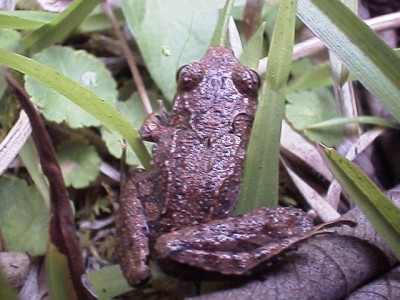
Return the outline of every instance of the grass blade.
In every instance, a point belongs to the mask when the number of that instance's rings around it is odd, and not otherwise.
[[[400,259],[400,209],[380,191],[378,187],[360,170],[353,164],[334,150],[330,148],[322,148],[323,155],[330,169],[343,188],[348,193],[350,197],[361,209],[368,219],[373,225],[379,234],[391,249],[398,259]]]
[[[386,119],[378,117],[370,116],[360,116],[358,117],[350,117],[336,118],[324,121],[307,126],[302,129],[307,130],[318,130],[326,128],[339,126],[352,123],[365,124],[377,125],[377,126],[400,130],[400,125],[397,123],[391,122]]]
[[[245,164],[244,178],[242,184],[240,196],[240,200],[236,209],[236,213],[242,213],[246,211],[264,206],[276,206],[278,199],[279,144],[280,138],[282,120],[284,116],[285,106],[286,85],[289,73],[292,56],[292,52],[294,40],[295,22],[295,17],[297,1],[283,0],[280,6],[274,32],[272,38],[266,77],[259,101],[257,112],[254,123],[249,147]]]
[[[231,15],[231,13],[233,5],[233,0],[227,0],[223,9],[220,13],[220,15],[217,26],[213,35],[212,39],[210,43],[210,47],[214,46],[223,45],[227,46],[227,33],[229,18]]]
[[[57,42],[63,41],[67,37],[68,37],[73,30],[78,27],[89,14],[100,2],[100,0],[78,0],[73,2],[65,11],[60,14],[47,24],[30,33],[23,38],[23,45],[25,50],[29,50],[31,53],[37,52]]]
[[[244,48],[242,53],[240,57],[240,62],[244,65],[254,70],[257,70],[258,64],[258,62],[262,54],[263,41],[263,37],[265,29],[266,24],[267,23],[263,22],[252,36]]]
[[[372,93],[380,99],[380,100],[397,120],[400,121],[400,59],[391,48],[390,48],[363,22],[357,17],[344,5],[338,1],[324,0],[301,0],[298,6],[298,16],[318,37],[324,41],[328,48],[338,56],[354,76]]]

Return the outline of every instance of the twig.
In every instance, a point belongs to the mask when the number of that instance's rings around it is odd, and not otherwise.
[[[17,81],[10,73],[6,72],[5,75],[8,85],[14,90],[14,92],[29,118],[32,129],[32,136],[37,149],[42,169],[49,182],[50,188],[50,207],[51,211],[50,232],[50,237],[51,241],[58,249],[62,253],[66,256],[71,277],[76,292],[79,296],[79,299],[94,299],[82,282],[82,277],[85,273],[82,257],[78,240],[75,231],[75,227],[73,215],[67,191],[64,183],[60,166],[58,163],[55,149],[47,132],[44,123],[32,102],[27,94]]]
[[[122,50],[125,56],[135,83],[140,97],[144,108],[147,114],[152,113],[152,109],[146,90],[135,61],[130,49],[116,19],[112,9],[108,1],[103,1],[102,3],[104,11],[110,21],[119,41],[120,41]]]

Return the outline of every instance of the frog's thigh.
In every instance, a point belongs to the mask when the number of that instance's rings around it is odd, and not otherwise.
[[[311,220],[297,210],[280,208],[276,209],[268,209],[264,208],[244,215],[216,221],[163,235],[156,240],[155,248],[158,260],[164,263],[177,263],[190,266],[205,271],[215,272],[227,275],[249,275],[259,265],[269,262],[301,241],[320,232],[314,229]],[[279,224],[273,225],[277,220]]]
[[[137,190],[135,185],[131,179],[126,185],[119,200],[119,207],[115,215],[116,231],[116,245],[121,267],[126,279],[131,286],[137,286],[147,281],[150,276],[150,272],[148,264],[149,248],[149,244],[147,234],[148,230],[146,221],[141,202],[137,195]]]

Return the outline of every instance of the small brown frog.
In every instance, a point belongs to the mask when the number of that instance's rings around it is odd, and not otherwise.
[[[214,277],[219,274],[239,276],[251,274],[268,261],[297,243],[320,232],[305,213],[296,208],[265,208],[235,217],[231,216],[237,201],[245,156],[257,103],[257,95],[260,83],[258,75],[238,62],[231,49],[221,46],[210,48],[202,60],[183,67],[178,74],[178,92],[170,115],[164,112],[155,113],[148,118],[140,131],[142,139],[156,143],[153,149],[152,171],[148,172],[136,169],[122,191],[116,216],[117,236],[117,248],[123,272],[129,283],[134,286],[144,283],[150,276],[148,261],[151,256],[168,273],[187,278],[201,275]]]

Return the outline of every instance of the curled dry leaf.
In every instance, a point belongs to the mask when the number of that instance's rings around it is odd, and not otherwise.
[[[350,300],[371,300],[380,298],[383,299],[400,299],[400,267],[397,267],[390,272],[366,285],[357,290],[345,299]]]
[[[241,286],[233,289],[224,290],[192,298],[205,300],[234,299],[339,299],[348,295],[357,288],[383,272],[387,272],[393,267],[397,260],[359,209],[355,208],[345,215],[346,218],[357,221],[358,225],[354,228],[344,227],[336,229],[337,235],[322,236],[305,241],[299,246],[297,251],[291,252],[279,262],[267,269],[263,276],[251,281],[243,282]],[[400,205],[400,191],[389,194],[396,204]]]

